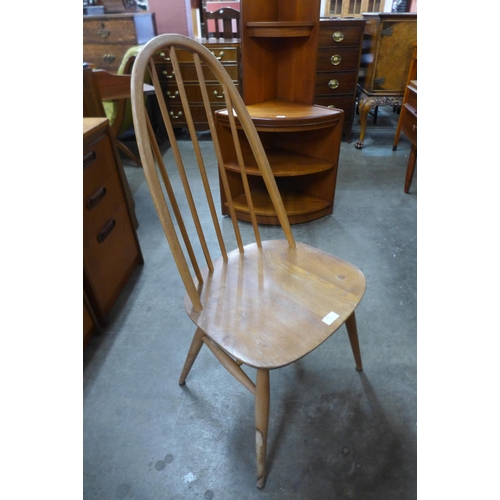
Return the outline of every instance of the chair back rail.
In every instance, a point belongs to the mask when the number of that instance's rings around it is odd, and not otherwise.
[[[193,120],[189,90],[184,83],[178,55],[179,49],[192,53],[201,90],[201,95],[219,169],[221,187],[225,192],[237,246],[241,253],[245,250],[236,217],[221,149],[202,66],[208,67],[214,78],[222,87],[229,117],[230,127],[256,242],[260,248],[261,240],[252,199],[252,195],[239,136],[242,130],[246,136],[290,247],[294,249],[295,243],[281,197],[259,136],[242,99],[224,68],[212,53],[198,42],[181,35],[160,35],[146,44],[135,61],[132,74],[132,105],[137,141],[147,182],[164,231],[183,282],[195,309],[201,311],[202,307],[199,295],[200,286],[203,282],[202,274],[184,217],[165,164],[151,124],[143,97],[140,92],[148,72],[153,86],[170,145],[196,234],[197,245],[201,248],[208,270],[213,272],[213,261],[197,205],[199,201],[194,198],[185,164],[165,98],[155,60],[155,55],[162,51],[168,50],[197,166],[197,172],[201,179],[221,257],[227,261],[227,251],[207,172],[206,164]],[[165,194],[170,204],[171,212],[166,201]],[[171,215],[172,210],[178,230]],[[176,232],[180,233],[183,246]],[[198,283],[193,280],[192,270]]]
[[[210,12],[205,9],[204,14],[203,36],[206,38],[212,37],[219,38],[240,38],[240,11],[229,7],[217,9],[215,12]],[[213,33],[210,29],[211,22],[209,26],[209,21],[213,21],[214,29]]]

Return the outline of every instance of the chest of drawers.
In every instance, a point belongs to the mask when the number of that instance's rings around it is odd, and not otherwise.
[[[351,143],[351,133],[355,106],[357,82],[365,20],[361,19],[349,19],[339,18],[337,19],[321,19],[319,32],[315,92],[315,104],[336,108],[344,110],[344,117],[343,134],[347,141]]]
[[[83,118],[83,248],[84,290],[94,314],[101,325],[105,325],[107,316],[111,308],[136,265],[143,262],[142,252],[132,222],[131,212],[125,196],[124,177],[119,158],[113,145],[109,130],[108,120],[104,118]]]
[[[172,123],[175,128],[181,128],[187,125],[177,85],[173,76],[173,67],[168,53],[160,53],[155,59],[155,64],[164,94]],[[177,55],[187,95],[190,102],[190,110],[197,130],[207,130],[208,126],[201,93],[192,56],[189,52],[178,51]],[[240,88],[240,43],[236,41],[221,42],[219,38],[218,42],[202,42],[219,60],[230,76],[237,88]],[[204,67],[204,76],[209,94],[212,111],[226,108],[222,87],[216,82],[208,68]]]
[[[127,50],[132,46],[144,44],[156,35],[154,13],[147,12],[112,14],[83,16],[83,62],[94,64],[97,68],[101,68],[111,72],[117,71]]]

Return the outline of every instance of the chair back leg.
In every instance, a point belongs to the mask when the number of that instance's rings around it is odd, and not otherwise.
[[[348,319],[347,319],[345,323],[347,330],[351,347],[354,357],[356,365],[356,370],[363,371],[362,364],[359,343],[358,338],[356,320],[354,311]]]

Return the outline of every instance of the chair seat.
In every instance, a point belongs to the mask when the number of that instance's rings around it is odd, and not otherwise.
[[[195,311],[188,296],[184,297],[187,314],[200,329],[226,352],[246,365],[258,368],[274,369],[289,364],[310,352],[332,335],[352,313],[364,294],[366,283],[363,273],[350,263],[303,243],[297,243],[296,248],[290,248],[286,240],[263,241],[261,250],[256,244],[244,246],[244,254],[236,250],[228,254],[228,262],[221,259],[214,261],[214,273],[203,270],[204,281],[200,295],[203,308],[201,312]],[[339,316],[330,324],[328,315],[332,312]]]

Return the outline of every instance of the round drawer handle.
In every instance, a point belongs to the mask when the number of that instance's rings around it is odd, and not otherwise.
[[[165,60],[167,61],[171,61],[171,58],[167,56],[166,56],[165,52],[161,51],[163,52],[160,52],[160,56]]]
[[[337,31],[333,33],[332,36],[333,41],[337,42],[337,43],[341,42],[344,38],[344,34],[340,31]]]
[[[339,87],[339,83],[338,80],[334,79],[333,79],[328,82],[328,87],[333,90],[338,88]]]
[[[225,98],[224,97],[224,93],[223,91],[220,95],[217,90],[214,90],[213,92],[216,98],[221,99]]]
[[[171,75],[168,75],[168,71],[167,70],[163,70],[163,74],[166,78],[170,79],[174,78],[175,73],[173,70]]]
[[[179,92],[177,89],[173,95],[171,95],[170,91],[167,91],[167,96],[171,99],[177,99],[175,98],[179,97]]]
[[[183,116],[183,112],[181,111],[180,110],[176,116],[173,111],[169,111],[171,112],[169,113],[172,118],[177,119],[178,119]]]
[[[336,54],[330,58],[330,60],[331,64],[337,66],[335,65],[339,65],[342,59],[340,55]]]
[[[104,61],[108,63],[112,63],[115,59],[117,57],[113,54],[105,54],[103,57]]]

